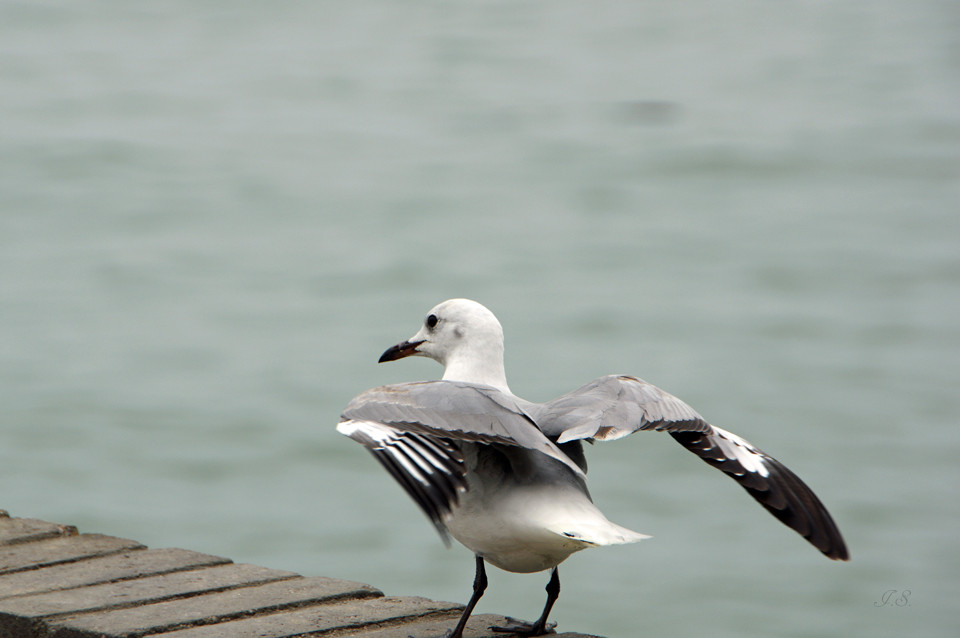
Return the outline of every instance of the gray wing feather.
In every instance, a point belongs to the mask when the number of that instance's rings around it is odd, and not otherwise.
[[[639,430],[706,432],[711,427],[696,411],[676,397],[640,379],[623,375],[609,375],[597,379],[567,394],[536,408],[532,416],[547,437],[560,443],[578,439],[609,440],[620,438]]]
[[[538,427],[526,411],[531,405],[492,387],[453,381],[427,381],[383,386],[366,391],[356,397],[348,404],[341,417],[342,421],[350,420],[378,422],[406,432],[423,434],[445,439],[522,447],[541,452],[562,462],[579,475],[584,474],[579,466],[562,452]]]

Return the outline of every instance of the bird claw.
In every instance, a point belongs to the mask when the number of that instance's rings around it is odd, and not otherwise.
[[[542,625],[520,620],[510,617],[506,617],[507,623],[502,626],[490,626],[489,629],[494,632],[503,633],[510,633],[525,636],[539,636],[554,633],[557,623],[553,622]]]

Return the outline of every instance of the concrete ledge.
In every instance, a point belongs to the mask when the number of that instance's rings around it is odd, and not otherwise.
[[[79,534],[75,527],[33,519],[13,518],[0,509],[0,638],[131,638],[157,634],[158,638],[288,638],[313,636],[379,638],[437,638],[455,625],[463,605],[414,597],[389,597],[370,585],[332,578],[314,577],[247,564],[235,564],[229,559],[181,549],[149,549],[136,541],[97,534]],[[503,638],[510,635],[491,632],[489,626],[504,623],[504,616],[479,615],[472,618],[465,633],[465,638]],[[567,632],[556,638],[597,638]]]
[[[7,574],[0,578],[0,599],[10,596],[41,593],[48,591],[83,587],[181,571],[192,570],[231,563],[230,559],[208,555],[188,550],[167,548],[126,551],[113,555],[52,566],[39,570],[30,570]]]

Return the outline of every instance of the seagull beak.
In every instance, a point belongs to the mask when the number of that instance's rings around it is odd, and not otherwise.
[[[381,356],[378,362],[380,363],[397,360],[412,355],[418,354],[418,346],[425,342],[423,339],[416,341],[405,341],[390,347]]]

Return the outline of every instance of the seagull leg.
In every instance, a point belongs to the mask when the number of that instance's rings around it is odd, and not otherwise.
[[[549,581],[545,589],[547,593],[547,598],[545,606],[539,619],[533,623],[518,620],[508,617],[508,624],[501,627],[490,627],[491,631],[505,633],[514,633],[526,636],[539,636],[555,632],[556,623],[547,623],[547,619],[551,610],[559,595],[560,587],[558,569],[554,567]]]
[[[483,558],[478,554],[476,557],[476,570],[472,596],[466,606],[456,627],[451,631],[446,634],[444,638],[461,638],[465,627],[476,605],[482,596],[487,586],[487,579],[485,571]]]

